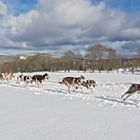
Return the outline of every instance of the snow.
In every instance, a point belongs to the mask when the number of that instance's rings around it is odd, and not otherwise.
[[[138,130],[140,130],[140,95],[134,95],[129,98],[124,103],[120,97],[123,93],[127,91],[131,83],[140,83],[140,73],[133,74],[129,73],[119,73],[115,72],[107,73],[98,73],[70,72],[71,73],[58,72],[50,73],[50,80],[45,82],[42,87],[38,87],[34,85],[26,85],[22,82],[19,86],[14,79],[8,83],[0,82],[0,140],[94,140],[136,140],[140,140],[140,134]],[[94,94],[91,94],[90,90],[84,88],[82,92],[80,88],[79,90],[73,93],[69,94],[66,87],[57,83],[59,81],[66,76],[78,76],[83,75],[88,79],[92,79],[97,82],[97,86],[94,90]],[[28,73],[28,75],[32,75],[35,73]]]

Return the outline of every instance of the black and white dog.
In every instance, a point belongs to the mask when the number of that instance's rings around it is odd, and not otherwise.
[[[36,82],[34,83],[38,85],[44,83],[42,82],[49,79],[49,75],[46,73],[42,75],[33,75],[32,78],[31,83]]]
[[[20,84],[20,82],[24,82],[26,84],[31,83],[32,79],[32,77],[30,76],[21,74],[21,76],[20,74],[17,78],[17,82],[15,83]]]

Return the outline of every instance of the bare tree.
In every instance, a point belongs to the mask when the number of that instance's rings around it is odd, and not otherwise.
[[[109,48],[107,49],[108,55],[107,53],[108,57],[107,55],[108,61],[107,68],[108,72],[110,70],[117,69],[118,67],[118,59],[117,54],[115,49]]]
[[[75,62],[76,54],[75,56],[74,52],[70,51],[66,51],[68,52],[65,52],[63,56],[61,57],[64,69],[64,70],[69,72],[70,70],[74,69]]]
[[[96,66],[100,73],[104,68],[103,67],[103,61],[101,61],[105,58],[106,50],[106,46],[99,44],[94,45],[96,46],[92,46],[88,49],[88,53],[87,56],[95,61],[97,61],[98,62]]]

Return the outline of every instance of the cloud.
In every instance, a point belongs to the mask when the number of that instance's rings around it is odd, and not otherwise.
[[[136,28],[129,28],[131,29],[127,29],[122,32],[122,36],[128,38],[129,40],[133,40],[134,39],[135,40],[140,38],[140,29]]]
[[[0,0],[0,16],[2,16],[6,14],[7,12],[7,6]]]
[[[85,42],[87,43],[93,41],[95,37],[95,39],[99,39],[103,38],[104,39],[107,35],[108,40],[108,36],[113,34],[120,30],[123,23],[123,13],[114,10],[108,9],[104,3],[100,3],[99,5],[95,6],[91,4],[89,0],[70,0],[72,1],[66,0],[58,0],[60,1],[52,0],[53,1],[47,0],[40,0],[40,3],[38,9],[34,10],[31,11],[26,14],[13,17],[10,18],[8,22],[6,27],[8,30],[9,37],[16,40],[17,41],[28,41],[31,43],[38,43],[43,42],[44,44],[53,45],[60,44],[65,45],[64,43],[80,44],[81,43]],[[44,3],[49,3],[47,4]],[[35,41],[32,40],[34,39]]]
[[[21,14],[17,16],[9,16],[3,23],[3,30],[6,38],[10,41],[9,45],[19,47],[26,49],[33,49],[38,50],[44,49],[53,50],[57,50],[61,49],[65,46],[71,46],[71,48],[77,50],[77,46],[82,46],[84,50],[84,46],[93,43],[107,42],[107,41],[111,43],[115,42],[130,41],[135,41],[140,40],[140,20],[136,19],[132,20],[126,18],[126,13],[121,11],[110,8],[105,3],[101,2],[95,5],[89,0],[39,0],[36,9],[33,9],[28,12]]]
[[[110,48],[115,49],[118,55],[122,57],[129,57],[127,56],[131,57],[136,56],[138,54],[138,50],[140,47],[140,40],[136,41],[116,41],[112,42],[106,41],[108,42],[102,42],[102,44],[109,47]]]

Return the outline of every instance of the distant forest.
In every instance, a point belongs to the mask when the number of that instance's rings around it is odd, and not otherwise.
[[[115,49],[109,48],[100,44],[97,44],[94,46],[89,47],[89,48],[84,56],[80,54],[77,52],[69,51],[65,52],[62,56],[59,57],[53,56],[49,54],[38,54],[31,56],[29,56],[25,59],[17,58],[19,59],[14,59],[11,61],[4,62],[0,64],[0,72],[14,73],[17,72],[27,72],[46,71],[68,71],[68,72],[72,70],[81,71],[88,71],[93,72],[96,70],[100,71],[98,72],[106,71],[119,70],[117,69],[123,68],[124,70],[129,69],[133,74],[135,70],[139,70],[140,68],[140,49],[138,50],[137,51],[137,55],[131,58],[123,58],[117,54]]]

